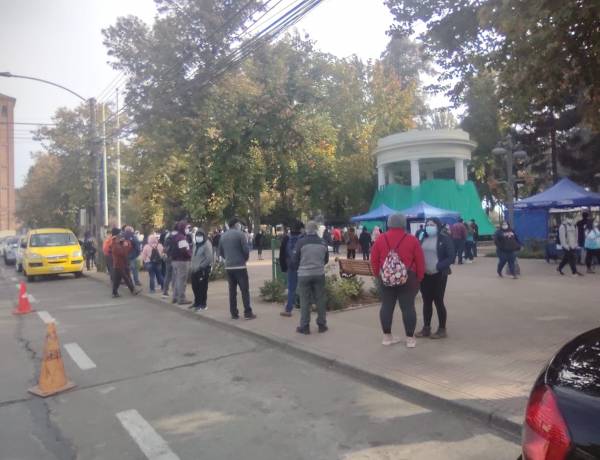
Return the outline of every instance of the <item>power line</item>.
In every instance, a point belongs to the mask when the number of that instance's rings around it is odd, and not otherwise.
[[[6,122],[2,121],[0,124],[11,125],[23,125],[42,126],[56,126],[56,123],[48,123],[28,122]]]

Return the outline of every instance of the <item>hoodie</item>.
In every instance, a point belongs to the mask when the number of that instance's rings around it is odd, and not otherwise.
[[[204,269],[208,269],[212,265],[213,259],[213,249],[211,241],[206,236],[202,230],[198,230],[195,237],[196,238],[201,236],[204,237],[204,241],[201,243],[195,242],[191,263],[191,272],[197,272]]]
[[[172,236],[171,251],[171,259],[174,261],[181,261],[186,262],[191,260],[192,252],[185,231],[187,224],[183,221],[177,224],[176,228],[177,234]]]
[[[154,248],[158,249],[159,254],[162,255],[163,253],[163,246],[159,242],[159,238],[155,235],[150,235],[148,238],[148,243],[144,247],[141,254],[142,259],[143,263],[149,263],[151,258],[152,252]]]

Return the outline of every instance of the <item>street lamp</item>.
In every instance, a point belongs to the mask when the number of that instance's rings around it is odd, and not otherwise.
[[[101,226],[101,195],[102,191],[100,185],[101,181],[103,181],[101,173],[101,157],[99,153],[99,140],[97,135],[96,118],[96,98],[91,98],[87,99],[76,92],[66,87],[51,81],[29,76],[13,74],[10,72],[0,72],[0,77],[26,79],[41,82],[61,89],[70,93],[83,101],[88,103],[89,107],[90,125],[90,147],[92,158],[96,159],[96,180],[94,184],[95,206],[96,210],[95,215],[95,234],[98,245],[102,241]],[[102,252],[99,251],[100,264],[102,264]],[[104,180],[104,188],[106,184]]]
[[[492,154],[505,157],[507,170],[507,201],[509,216],[509,223],[512,227],[514,224],[514,176],[513,165],[515,159],[520,160],[527,158],[527,153],[521,149],[519,145],[515,144],[511,135],[509,134],[504,141],[498,143],[498,146],[492,150]]]

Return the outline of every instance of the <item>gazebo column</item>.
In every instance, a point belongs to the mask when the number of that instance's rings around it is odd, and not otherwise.
[[[465,182],[465,170],[466,170],[463,159],[456,158],[454,161],[455,161],[455,178],[456,182],[460,185],[463,185]]]
[[[377,169],[378,175],[378,187],[379,189],[383,188],[386,184],[385,179],[385,167],[384,165],[380,165]]]
[[[411,186],[415,187],[420,185],[420,175],[419,164],[418,160],[410,160],[411,178]]]

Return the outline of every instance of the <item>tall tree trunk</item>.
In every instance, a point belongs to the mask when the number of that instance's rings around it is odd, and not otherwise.
[[[558,183],[558,165],[556,141],[556,129],[553,124],[550,131],[551,137],[551,153],[552,175],[553,183]]]

